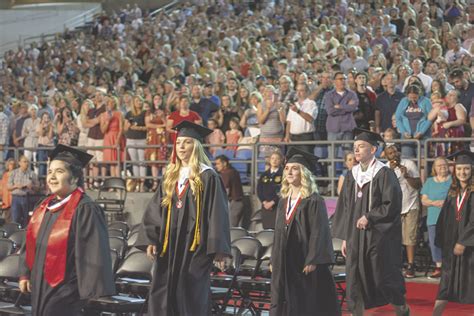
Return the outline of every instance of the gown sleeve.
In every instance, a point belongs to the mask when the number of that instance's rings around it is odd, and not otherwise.
[[[75,247],[75,262],[77,277],[78,288],[81,299],[98,298],[96,297],[107,296],[115,294],[115,288],[109,244],[107,225],[103,211],[95,202],[87,202],[78,206],[76,212],[75,239],[74,243]]]
[[[162,220],[163,208],[161,204],[162,198],[162,188],[161,183],[156,192],[152,198],[147,206],[142,219],[141,228],[139,232],[135,246],[136,247],[144,251],[148,245],[155,245],[159,248],[162,248],[159,244],[160,238],[160,232],[163,221]]]
[[[458,243],[467,247],[474,247],[474,206],[472,198],[474,193],[470,193],[470,198],[466,206],[464,215],[462,218],[459,233],[459,237],[457,243]]]
[[[311,213],[310,225],[311,229],[310,232],[308,252],[305,259],[305,265],[329,264],[334,262],[334,255],[328,217],[326,207],[323,198],[317,197],[311,201],[310,207],[315,211]]]
[[[369,223],[373,225],[376,224],[379,229],[383,229],[383,224],[387,224],[387,228],[389,228],[396,218],[401,213],[402,193],[399,182],[394,172],[388,168],[384,167],[381,171],[385,173],[381,177],[374,185],[379,185],[379,190],[381,193],[381,203],[375,207],[370,209],[370,211],[367,216]]]
[[[218,174],[211,170],[207,170],[205,176],[203,198],[202,210],[207,210],[208,232],[207,236],[205,237],[207,241],[207,255],[220,254],[226,254],[230,255],[230,227],[229,218],[228,199],[222,182]]]
[[[348,203],[350,198],[350,178],[352,177],[349,172],[344,179],[342,189],[337,201],[336,209],[332,219],[332,227],[333,237],[338,238],[342,240],[347,240],[347,229],[348,221],[350,220]]]

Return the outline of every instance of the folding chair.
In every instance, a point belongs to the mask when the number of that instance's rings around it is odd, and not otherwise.
[[[17,223],[13,222],[9,222],[11,223],[6,223],[1,227],[0,228],[0,236],[2,236],[7,238],[13,233],[21,230],[21,225]]]
[[[107,178],[103,183],[99,190],[98,196],[96,202],[103,207],[109,222],[116,220],[123,220],[123,214],[127,193],[125,180],[121,178]]]
[[[15,247],[14,251],[19,251],[25,241],[26,237],[26,230],[19,230],[21,231],[17,231],[11,234],[11,235],[7,238],[14,242]]]
[[[0,238],[0,260],[4,259],[4,258],[13,253],[14,248],[15,250],[15,246],[14,242],[9,239],[5,238]]]
[[[240,271],[241,255],[240,250],[236,247],[232,247],[231,250],[232,258],[227,260],[226,265],[225,275],[216,275],[211,277],[211,290],[213,306],[213,310],[215,314],[219,315],[223,315],[227,308],[229,300],[232,298],[234,289],[236,288],[236,283],[237,277]]]
[[[232,242],[238,239],[249,235],[248,231],[245,229],[241,227],[232,227],[230,228],[230,232],[231,242]]]
[[[120,259],[124,258],[125,253],[127,246],[126,241],[121,237],[109,237],[109,248],[117,251]]]
[[[122,221],[117,221],[113,222],[108,225],[108,229],[116,229],[122,231],[125,238],[128,236],[129,232],[129,227],[127,223]]]

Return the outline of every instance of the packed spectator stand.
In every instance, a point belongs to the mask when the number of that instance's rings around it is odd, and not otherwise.
[[[474,5],[462,1],[404,0],[347,2],[343,0],[329,1],[217,1],[197,0],[172,6],[153,15],[134,6],[101,15],[93,24],[60,34],[52,41],[35,42],[4,54],[0,71],[0,146],[4,151],[0,165],[1,173],[10,174],[23,154],[30,163],[30,168],[38,177],[39,185],[31,194],[43,195],[48,153],[57,143],[85,148],[97,157],[88,171],[87,188],[104,192],[118,188],[107,187],[107,179],[123,178],[122,191],[153,192],[169,159],[175,136],[172,127],[184,119],[206,125],[214,131],[208,138],[210,157],[227,156],[252,194],[257,194],[259,176],[272,167],[270,158],[275,151],[283,152],[292,145],[311,150],[321,158],[318,168],[318,184],[322,195],[337,196],[337,181],[350,167],[348,162],[355,126],[381,133],[387,144],[396,144],[402,158],[413,160],[423,183],[430,175],[435,157],[448,155],[462,148],[470,149],[474,126],[474,84],[473,80],[474,30]],[[233,227],[233,245],[234,261],[226,275],[216,274],[213,280],[216,314],[225,311],[228,305],[242,306],[256,314],[268,307],[270,273],[267,265],[272,246],[268,241],[271,230],[255,232]],[[133,228],[113,221],[109,229],[118,289],[130,297],[91,302],[90,310],[113,312],[140,312],[146,297],[146,282],[129,278],[152,278],[143,253],[133,249]],[[415,262],[426,275],[435,267],[431,261],[424,218],[419,220],[418,239],[422,246],[416,251]],[[5,242],[4,260],[13,260],[21,239]],[[13,288],[0,289],[3,300],[14,302],[23,300]],[[3,176],[2,209],[9,208],[8,177]],[[0,275],[3,280],[16,281],[10,270]],[[4,238],[15,238],[21,233],[11,233],[5,225]],[[337,283],[345,281],[343,275],[335,274]],[[377,156],[388,159],[380,148]],[[338,262],[343,262],[339,251]],[[343,287],[338,287],[343,298]]]

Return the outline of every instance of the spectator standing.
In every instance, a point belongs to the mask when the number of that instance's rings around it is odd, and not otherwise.
[[[375,104],[375,120],[376,132],[380,133],[384,131],[388,128],[392,128],[392,122],[391,124],[392,117],[396,110],[399,103],[405,96],[402,92],[398,91],[395,87],[397,82],[396,75],[391,73],[387,73],[382,79],[382,85],[384,88],[384,92],[377,96]]]
[[[358,108],[358,100],[357,95],[346,87],[346,76],[341,72],[336,72],[334,75],[334,89],[326,93],[323,100],[328,116],[326,124],[328,135],[328,140],[332,141],[337,140],[352,140],[353,136],[352,132],[356,125],[353,114]],[[330,157],[334,157],[342,158],[341,146],[337,146],[336,153],[331,153]],[[345,145],[344,147],[346,151],[349,150],[349,146]]]
[[[226,190],[229,201],[229,217],[230,227],[238,227],[242,225],[242,220],[244,216],[244,204],[243,199],[244,195],[239,172],[233,168],[230,164],[228,157],[224,155],[221,155],[215,158],[216,169],[220,175],[223,183]]]
[[[174,111],[168,116],[167,121],[166,129],[170,136],[171,144],[174,144],[176,139],[176,131],[172,128],[183,121],[188,121],[192,122],[196,124],[202,124],[202,119],[197,112],[190,110],[189,105],[189,101],[188,96],[182,95],[179,99],[179,105],[178,110]]]
[[[266,86],[264,90],[264,99],[262,103],[257,106],[257,116],[260,126],[260,142],[281,142],[283,138],[284,132],[285,110],[281,104],[277,102],[276,89],[272,86]],[[269,157],[272,152],[276,150],[275,146],[265,145],[259,148],[261,158],[262,157]]]
[[[405,273],[405,278],[415,278],[415,273],[414,259],[415,257],[415,249],[417,242],[418,223],[420,216],[420,210],[419,191],[421,187],[421,182],[418,168],[413,161],[401,158],[396,146],[392,145],[385,148],[384,152],[388,161],[386,165],[393,170],[400,184],[402,195],[401,224],[402,224],[402,244],[406,247],[406,251],[408,264]]]
[[[56,127],[58,139],[58,144],[69,146],[78,146],[79,135],[80,131],[76,124],[76,122],[73,118],[73,114],[69,107],[65,107],[60,109],[56,118]]]
[[[235,154],[239,147],[236,145],[242,140],[243,136],[243,135],[239,128],[239,119],[235,117],[234,117],[230,119],[229,125],[230,129],[226,131],[225,136],[226,134],[226,140],[225,142],[229,144],[233,144],[236,146],[227,146],[226,149],[231,151]]]
[[[240,120],[240,126],[244,131],[244,137],[256,137],[260,132],[259,124],[258,123],[257,112],[259,104],[264,100],[262,96],[259,92],[255,91],[250,94],[249,101],[249,106],[243,113]]]
[[[337,187],[337,195],[340,195],[343,187],[344,180],[347,175],[357,163],[355,156],[353,152],[346,152],[344,156],[344,162],[345,168],[342,173],[339,177]]]
[[[326,123],[328,115],[327,111],[326,111],[324,102],[323,102],[325,94],[333,89],[332,84],[330,73],[325,71],[321,73],[319,77],[320,81],[317,87],[311,94],[310,98],[314,99],[317,107],[317,116],[314,122],[315,129],[314,134],[314,140],[320,140],[324,141],[327,140],[327,134]],[[315,145],[315,155],[321,158],[327,158],[327,146]]]
[[[94,104],[92,100],[88,99],[87,99],[82,103],[80,112],[76,119],[76,124],[78,127],[80,131],[79,135],[78,144],[79,147],[83,147],[87,146],[87,137],[89,130],[90,129],[86,127],[87,116],[87,112],[88,114],[89,110],[94,109]]]
[[[28,195],[35,193],[39,189],[39,185],[36,173],[33,172],[30,168],[29,161],[26,156],[22,155],[19,160],[19,168],[14,169],[9,176],[8,183],[8,189],[12,195],[11,213],[13,222],[19,223],[24,229],[28,222],[28,214],[30,210],[29,199]]]
[[[147,128],[145,124],[145,112],[143,108],[144,104],[144,100],[140,96],[136,95],[133,99],[133,107],[125,116],[124,128],[128,152],[133,169],[133,175],[138,181],[138,192],[145,192],[144,184],[146,175],[145,156],[145,152],[147,132]]]
[[[355,75],[355,81],[356,87],[355,91],[357,95],[358,99],[358,109],[353,113],[354,117],[357,127],[360,128],[369,130],[372,123],[375,119],[375,107],[376,95],[367,85],[368,76],[364,73],[359,73]]]
[[[5,107],[4,103],[0,101],[0,173],[4,174],[3,173],[4,169],[3,163],[7,153],[6,148],[9,144],[9,137],[10,139],[9,130],[10,121],[9,117],[5,114]]]
[[[102,163],[103,159],[103,152],[102,148],[96,148],[103,146],[103,140],[104,136],[100,128],[100,115],[106,111],[106,106],[105,101],[106,89],[98,87],[95,92],[94,104],[94,108],[90,109],[87,114],[87,119],[84,126],[89,129],[87,139],[88,153],[93,156],[92,165],[92,172],[91,176],[94,182],[90,186],[97,188],[100,186],[99,178],[101,173],[105,175],[106,170]],[[103,170],[99,174],[99,167]]]
[[[43,112],[41,117],[39,119],[39,124],[37,128],[38,139],[37,160],[39,164],[39,170],[38,174],[39,178],[44,180],[46,176],[47,164],[48,157],[49,151],[54,145],[54,127],[50,116],[48,112]]]
[[[153,104],[150,104],[150,110],[146,113],[145,120],[145,124],[147,128],[147,145],[157,146],[159,147],[145,148],[145,159],[148,161],[165,161],[167,160],[168,147],[167,149],[168,142],[166,130],[166,112],[161,108],[157,107]],[[151,162],[151,166],[153,179],[153,185],[150,191],[155,192],[158,187],[158,182],[159,170],[161,167],[164,175],[166,163],[155,163]]]
[[[191,88],[191,103],[189,109],[199,114],[202,119],[204,125],[207,126],[207,122],[219,108],[219,106],[210,100],[202,96],[201,86],[196,84]]]
[[[403,98],[400,102],[395,113],[397,128],[403,139],[410,139],[421,140],[430,134],[431,121],[428,119],[428,115],[431,110],[431,104],[430,100],[422,95],[421,88],[416,85],[410,85],[406,90],[407,97]],[[405,158],[411,158],[416,156],[416,144],[402,144],[402,156]]]
[[[459,91],[455,90],[450,90],[446,96],[445,109],[441,106],[433,109],[430,114],[431,121],[440,118],[441,118],[442,122],[437,122],[437,133],[432,135],[433,137],[440,138],[447,138],[445,139],[464,137],[464,125],[467,121],[466,110],[462,104],[458,103]],[[445,156],[463,149],[464,145],[462,142],[447,142],[445,143],[437,143],[435,156]]]
[[[433,81],[433,79],[428,75],[424,73],[423,72],[423,63],[420,59],[416,58],[418,59],[413,60],[411,64],[411,65],[413,72],[412,76],[415,76],[419,78],[423,85],[424,90],[425,94],[429,94],[431,91],[431,85]],[[404,83],[403,90],[405,90],[408,85],[411,77],[406,78]]]
[[[442,252],[442,270],[438,293],[433,312],[433,316],[441,316],[446,305],[450,301],[465,304],[474,304],[474,287],[471,281],[473,276],[474,253],[472,248],[474,247],[474,223],[473,218],[474,214],[473,193],[474,183],[473,185],[472,167],[474,160],[473,152],[465,151],[455,153],[448,158],[455,158],[455,168],[453,182],[448,192],[448,196],[443,205],[436,226],[436,233],[435,242],[436,246],[440,247]]]
[[[296,88],[297,101],[290,104],[286,120],[286,135],[285,140],[286,142],[295,141],[309,141],[314,140],[314,129],[315,131],[314,120],[318,114],[318,109],[315,102],[308,98],[309,91],[309,87],[305,84],[298,84]],[[314,146],[309,144],[304,145],[296,145],[302,150],[310,153],[314,151]]]
[[[434,272],[429,277],[433,279],[441,278],[442,254],[441,249],[435,245],[436,227],[440,212],[448,193],[452,180],[449,170],[448,160],[444,157],[439,157],[434,160],[431,175],[424,184],[420,193],[423,206],[427,207],[427,225],[429,241],[432,259],[436,266]]]
[[[14,159],[10,158],[5,163],[6,169],[2,176],[1,181],[1,207],[4,211],[4,216],[6,224],[7,223],[11,222],[12,216],[11,212],[12,198],[12,194],[8,187],[8,183],[10,175],[15,168],[16,168],[16,164]]]
[[[24,137],[24,146],[30,149],[25,149],[24,155],[28,158],[28,160],[32,163],[36,161],[36,149],[38,145],[38,136],[37,132],[40,120],[37,116],[38,107],[32,103],[29,108],[29,118],[24,121],[22,132],[22,137]],[[37,166],[35,164],[35,170],[37,170]]]
[[[28,112],[28,104],[25,102],[21,102],[19,107],[19,111],[17,116],[14,118],[13,125],[14,126],[13,131],[13,142],[14,146],[19,147],[24,147],[24,140],[25,136],[23,134],[22,136],[23,126],[25,122],[29,117]],[[24,150],[19,151],[22,153],[23,151]]]
[[[472,108],[473,101],[474,97],[474,83],[469,81],[465,78],[462,70],[457,69],[450,72],[449,78],[453,85],[460,93],[458,100],[464,107],[466,109],[468,116],[472,119],[474,112]]]
[[[124,153],[125,143],[125,139],[123,135],[123,129],[124,121],[122,112],[118,109],[119,101],[117,97],[108,97],[106,104],[106,112],[101,113],[100,124],[101,131],[104,135],[104,147],[114,147],[112,148],[104,148],[103,153],[103,158],[105,163],[109,164],[110,168],[110,177],[120,177],[120,168],[119,163],[123,161],[125,157]]]
[[[348,49],[348,57],[342,61],[341,66],[341,71],[345,73],[347,73],[351,70],[355,69],[358,72],[362,72],[366,71],[369,66],[369,65],[365,59],[357,55],[357,48],[354,46],[350,46]]]
[[[225,143],[225,136],[218,126],[218,122],[214,119],[210,119],[208,122],[208,128],[212,131],[206,139],[206,143],[210,144],[211,145],[220,145]],[[209,151],[213,157],[215,157],[217,152],[223,149],[221,148],[223,147],[212,146],[214,147],[209,147]]]
[[[261,212],[263,229],[275,229],[276,211],[279,201],[279,194],[281,186],[283,170],[282,166],[283,158],[279,151],[276,151],[270,155],[270,168],[261,174],[257,186],[257,195],[262,204]]]

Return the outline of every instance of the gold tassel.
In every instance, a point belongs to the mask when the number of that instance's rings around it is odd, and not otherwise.
[[[198,178],[193,182],[195,182],[196,194],[196,220],[194,236],[193,242],[190,248],[190,251],[195,251],[197,247],[200,243],[200,228],[201,206],[201,198],[202,184],[201,180]]]
[[[163,257],[166,253],[169,241],[169,235],[170,227],[172,203],[171,201],[168,205],[168,209],[167,216],[165,231],[165,238],[163,243],[163,247],[161,253],[160,252],[160,257]]]

